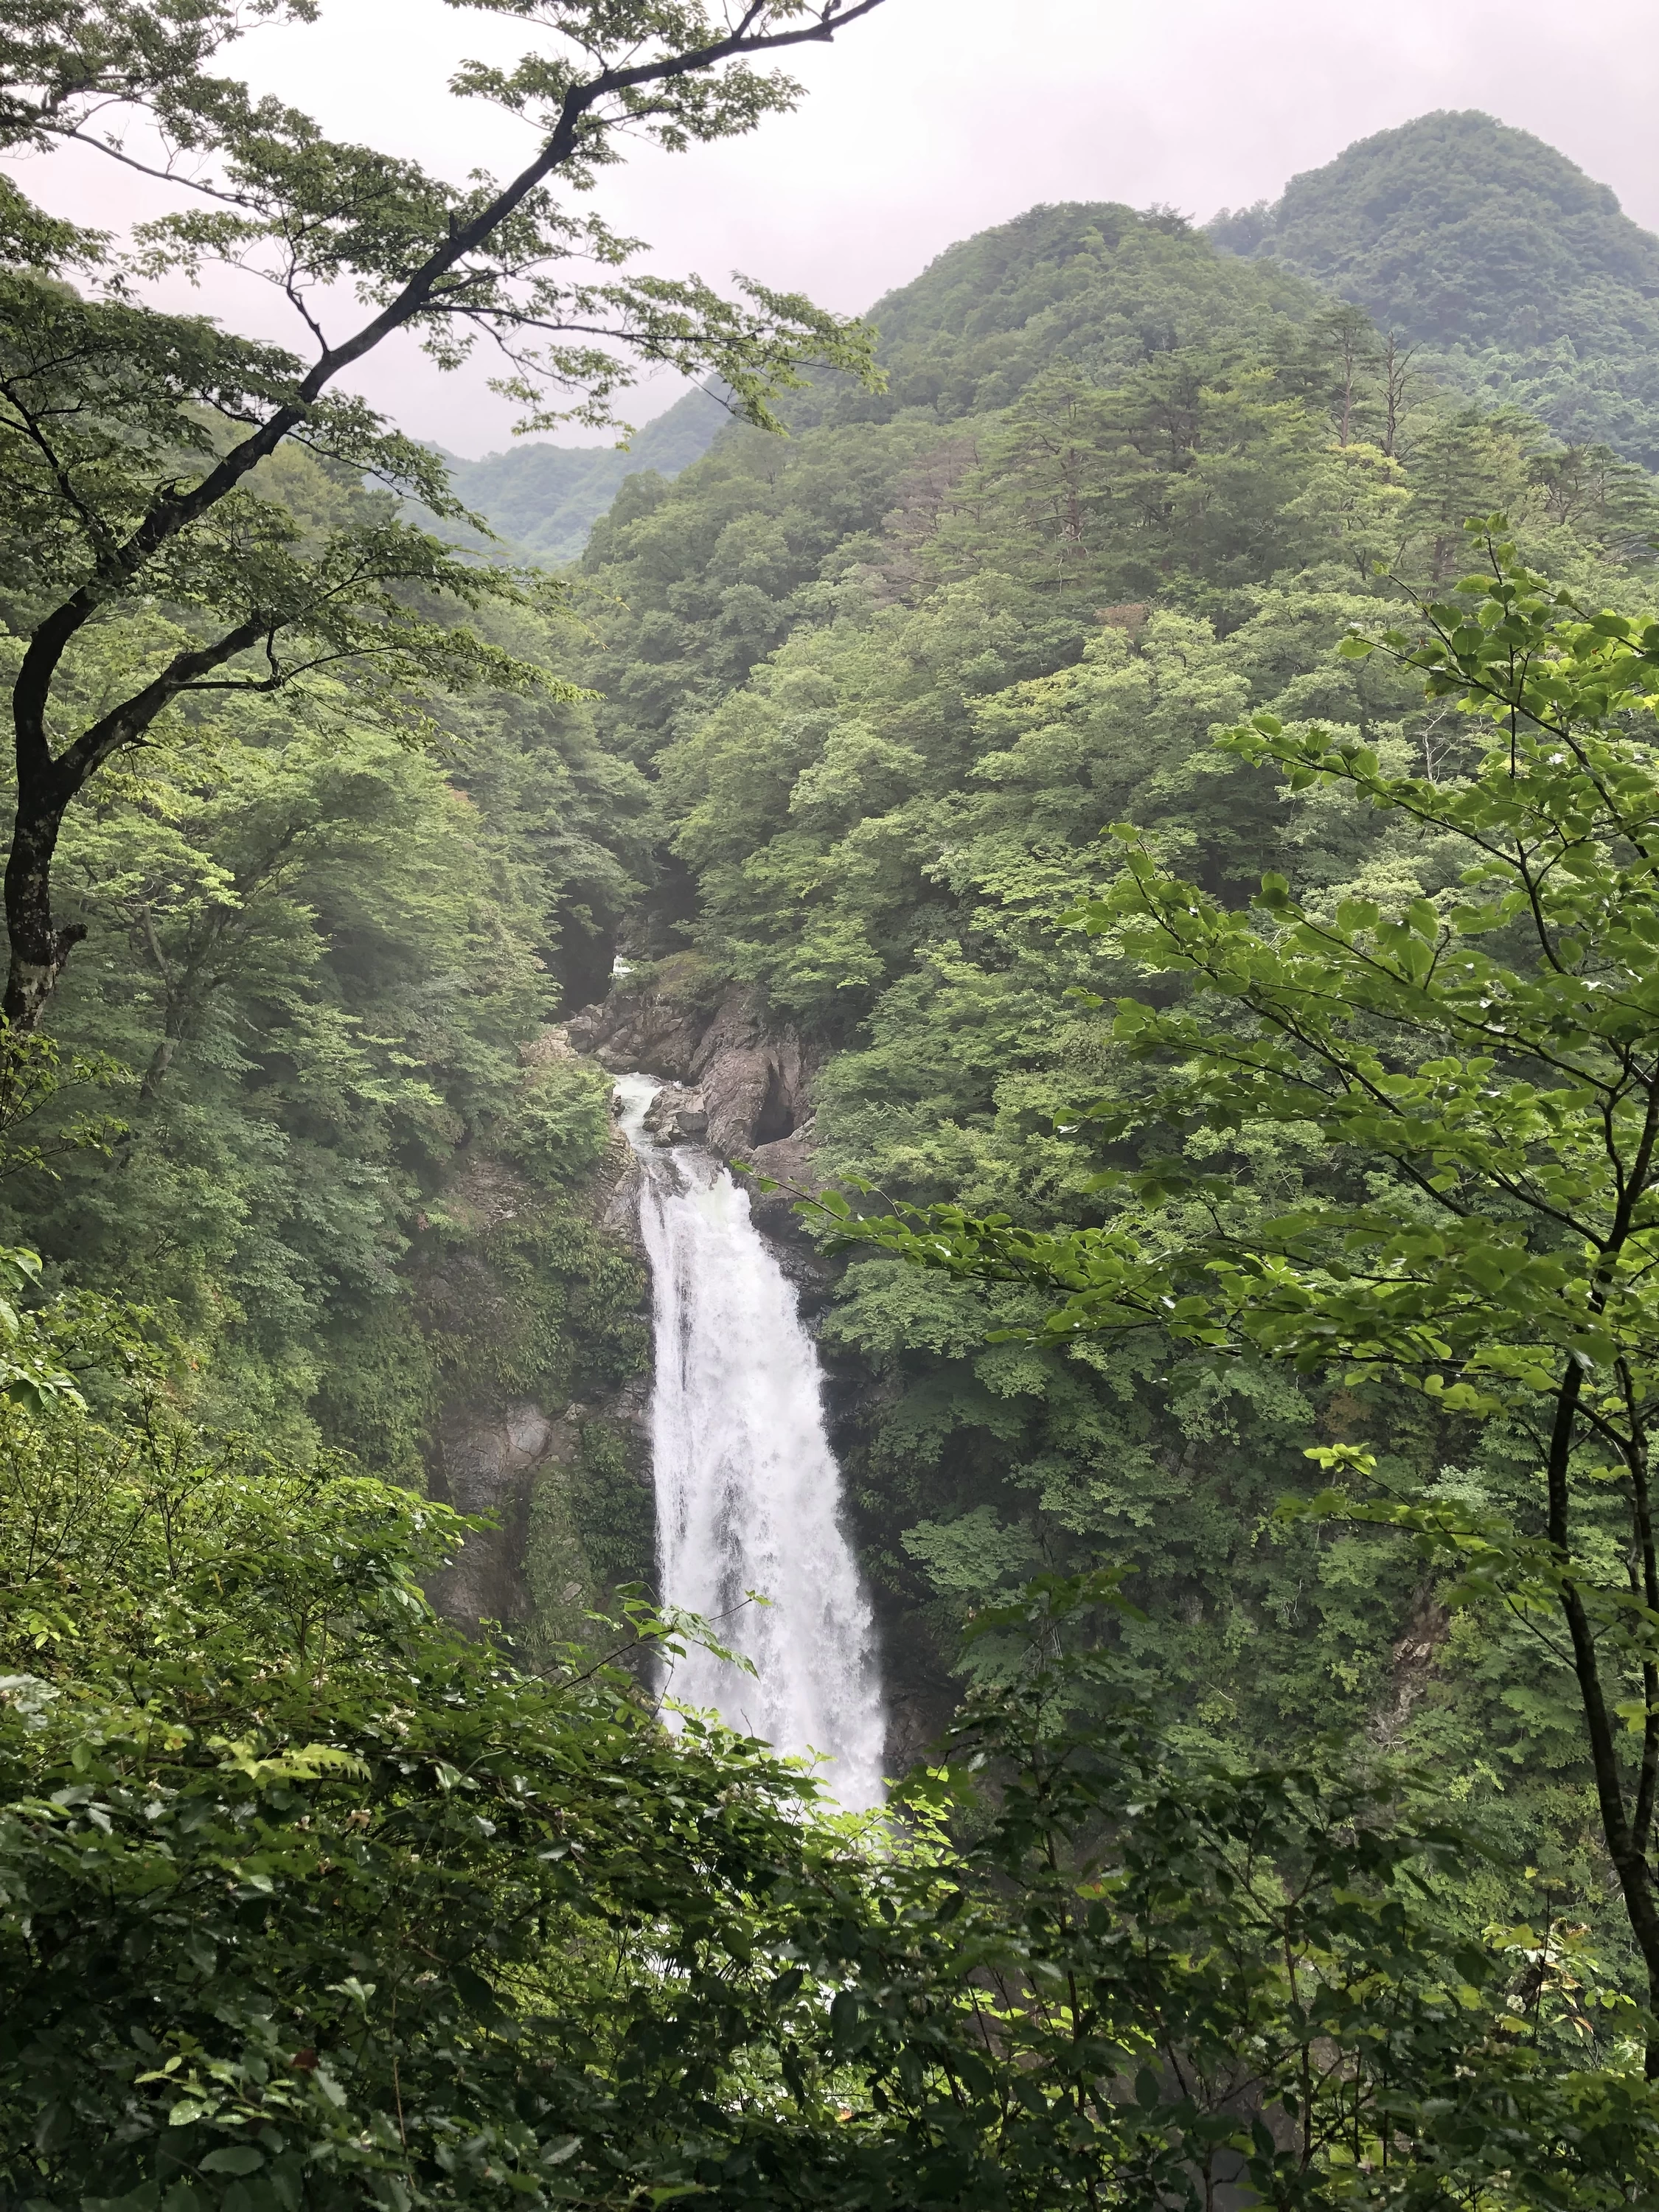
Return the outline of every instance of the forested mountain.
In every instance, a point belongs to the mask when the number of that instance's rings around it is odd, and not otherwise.
[[[1041,207],[950,248],[911,284],[884,297],[869,311],[888,387],[884,394],[842,392],[818,405],[795,404],[800,421],[886,420],[917,409],[946,420],[1006,406],[1048,364],[1062,357],[1096,382],[1166,351],[1207,343],[1260,343],[1282,324],[1307,321],[1316,304],[1311,290],[1271,270],[1240,272],[1228,260],[1194,248],[1182,217],[1103,203]]]
[[[1514,404],[1569,443],[1602,444],[1651,468],[1659,455],[1659,241],[1621,213],[1613,194],[1543,142],[1476,112],[1433,113],[1354,144],[1326,167],[1292,178],[1279,202],[1223,212],[1205,228],[1216,245],[1356,305],[1439,380],[1491,406]],[[1173,342],[1183,328],[1215,327],[1248,343],[1273,314],[1306,315],[1306,298],[1291,284],[1231,287],[1224,276],[1157,245],[1182,229],[1179,217],[1132,218],[1127,209],[1103,204],[1088,209],[1043,208],[949,249],[921,276],[872,307],[889,393],[829,401],[830,413],[875,421],[921,405],[946,418],[1007,403],[1039,364],[1060,352],[1087,373]],[[530,445],[453,468],[458,487],[507,539],[553,560],[572,558],[628,474],[650,471],[671,478],[703,451],[726,420],[690,395],[639,433],[628,452]],[[1095,295],[1093,261],[1108,253],[1118,258],[1109,302]],[[817,421],[827,403],[795,400],[791,419]]]
[[[1057,922],[1105,880],[1103,823],[1133,819],[1222,898],[1237,902],[1267,869],[1322,902],[1359,885],[1440,884],[1436,862],[1357,810],[1322,795],[1296,804],[1213,756],[1211,732],[1255,710],[1324,718],[1398,762],[1436,762],[1446,725],[1413,678],[1340,657],[1349,628],[1387,618],[1400,577],[1442,583],[1463,560],[1462,518],[1506,510],[1528,556],[1593,597],[1634,606],[1651,577],[1659,509],[1650,478],[1603,448],[1568,450],[1515,410],[1488,416],[1393,359],[1374,327],[1273,263],[1232,258],[1169,217],[1085,207],[1046,210],[957,247],[882,308],[889,393],[829,396],[787,445],[737,433],[673,484],[636,477],[596,531],[580,571],[605,649],[586,663],[605,744],[651,775],[658,882],[623,937],[631,958],[654,955],[658,987],[695,1003],[742,981],[830,1056],[816,1087],[821,1166],[872,1181],[890,1200],[954,1202],[1035,1226],[1094,1218],[1093,1179],[1122,1154],[1092,1138],[1085,1107],[1131,1077],[1068,993],[1129,988],[1133,977]],[[1273,1498],[1316,1486],[1305,1443],[1382,1419],[1403,1468],[1465,1451],[1410,1401],[1184,1357],[1170,1346],[1046,1351],[985,1340],[1036,1310],[875,1257],[847,1270],[825,1330],[863,1378],[857,1486],[868,1558],[892,1605],[900,1667],[948,1672],[963,1624],[1035,1573],[1131,1559],[1148,1625],[1121,1632],[1144,1693],[1207,1744],[1289,1743],[1334,1727],[1429,1750],[1475,1799],[1497,1791],[1537,1858],[1581,1883],[1585,1864],[1557,1815],[1576,1760],[1563,1686],[1495,1617],[1451,1656],[1416,1567],[1386,1539],[1263,1540]],[[1327,1186],[1317,1143],[1266,1131],[1215,1151],[1251,1206]],[[1470,1480],[1506,1483],[1501,1457]]]
[[[1142,217],[1123,205],[1102,204],[1041,209],[947,250],[917,281],[884,298],[869,312],[888,386],[881,394],[828,379],[789,397],[784,413],[797,429],[825,421],[879,422],[921,407],[944,419],[1003,404],[1056,355],[1103,369],[1204,332],[1256,335],[1279,316],[1306,319],[1313,301],[1305,285],[1237,276],[1224,262],[1194,256],[1176,244],[1187,229],[1180,217]],[[574,556],[628,476],[650,473],[670,480],[703,453],[731,418],[701,393],[690,393],[641,430],[625,450],[525,444],[477,462],[449,461],[456,489],[507,540],[553,561]]]
[[[1363,308],[1377,325],[1419,347],[1448,380],[1489,405],[1511,402],[1570,441],[1605,443],[1652,468],[1659,458],[1659,241],[1622,214],[1613,194],[1539,139],[1471,111],[1434,113],[1353,144],[1327,167],[1293,178],[1277,204],[1224,213],[1208,228],[1224,247],[1293,270]]]
[[[1647,470],[1648,242],[1570,164],[1481,117],[1426,118],[1206,234],[1164,210],[1045,206],[954,246],[855,326],[788,295],[641,276],[592,197],[641,134],[673,155],[749,131],[799,97],[776,55],[855,32],[882,0],[553,0],[526,13],[524,58],[456,80],[531,134],[518,177],[447,181],[212,76],[249,12],[218,0],[48,0],[0,37],[0,148],[44,154],[131,109],[190,151],[189,199],[140,239],[146,270],[255,267],[301,309],[295,353],[141,304],[113,248],[0,185],[0,641],[13,694],[0,1152],[0,2201],[56,2212],[633,2211],[697,2197],[714,2212],[1602,2212],[1659,2202],[1659,1060],[1658,483]],[[727,1578],[691,1616],[654,1576],[647,1369],[707,1346],[642,1266],[641,1170],[613,1115],[614,1040],[662,1039],[687,1088],[639,1112],[719,1267],[761,1243],[712,1150],[799,1172],[764,1215],[790,1367],[750,1345],[750,1478],[834,1402],[814,1528],[875,1593],[884,1685],[921,1759],[881,1813],[840,1812],[815,1780],[820,1741],[759,1741],[742,1698],[688,1712],[672,1693],[692,1645],[724,1667],[767,1595]],[[533,446],[446,471],[334,382],[400,327],[451,363],[494,337],[532,418],[612,398],[630,353],[722,388],[737,422],[700,392],[620,454]],[[746,1103],[717,1130],[709,1100],[722,1057]],[[475,544],[470,502],[540,562]],[[354,287],[368,319],[348,342],[322,333]],[[702,1492],[729,1518],[744,1486],[710,1463]]]
[[[276,702],[224,717],[210,780],[161,754],[82,812],[62,851],[60,901],[91,930],[52,1016],[62,1047],[131,1070],[106,1152],[51,1156],[14,1174],[10,1219],[69,1280],[93,1288],[143,1277],[204,1354],[205,1402],[230,1421],[349,1448],[389,1473],[414,1468],[458,1375],[560,1400],[604,1393],[639,1359],[634,1261],[596,1238],[571,1194],[603,1141],[600,1078],[522,1054],[544,1023],[604,993],[613,953],[694,1011],[743,984],[821,1057],[815,1131],[822,1169],[872,1177],[892,1198],[1006,1208],[1034,1224],[1088,1217],[1102,1154],[1075,1117],[1116,1066],[1066,992],[1099,982],[1098,961],[1055,920],[1101,883],[1103,822],[1133,817],[1231,899],[1272,866],[1330,892],[1415,865],[1328,802],[1294,808],[1211,758],[1209,732],[1254,708],[1328,717],[1405,757],[1441,742],[1409,679],[1383,681],[1336,655],[1347,628],[1392,604],[1385,571],[1443,580],[1461,558],[1462,517],[1504,507],[1558,576],[1620,605],[1641,597],[1659,515],[1650,479],[1603,450],[1565,450],[1521,415],[1480,416],[1389,357],[1374,329],[1278,264],[1231,257],[1168,215],[1048,208],[957,246],[882,307],[886,392],[825,380],[795,398],[789,439],[737,428],[676,479],[636,471],[597,526],[558,617],[492,616],[501,643],[580,677],[593,703],[487,694],[438,705],[435,752],[353,733],[351,692],[295,721]],[[1540,1857],[1565,1850],[1543,1816],[1572,1738],[1541,1677],[1521,1718],[1488,1710],[1483,1670],[1400,1671],[1422,1594],[1384,1540],[1329,1550],[1259,1540],[1273,1498],[1301,1486],[1305,1437],[1357,1418],[1349,1393],[1210,1371],[1164,1351],[1109,1359],[984,1347],[995,1303],[878,1259],[848,1270],[825,1326],[864,1407],[851,1449],[867,1562],[887,1600],[897,1672],[946,1699],[965,1620],[1036,1571],[1133,1559],[1152,1627],[1125,1632],[1150,1695],[1218,1745],[1373,1725],[1503,1780]],[[1302,1188],[1317,1162],[1280,1140],[1234,1163],[1243,1187]],[[295,463],[281,489],[297,512],[349,497]],[[495,1286],[476,1316],[453,1274],[483,1264]],[[479,1199],[471,1160],[520,1195]],[[602,1427],[584,1464],[616,1481]]]
[[[486,515],[495,532],[525,551],[556,563],[579,556],[593,522],[606,510],[628,475],[648,470],[670,479],[702,454],[732,417],[722,405],[700,389],[692,391],[641,428],[624,448],[615,444],[574,447],[530,441],[473,461],[445,455],[451,482],[468,507]]]

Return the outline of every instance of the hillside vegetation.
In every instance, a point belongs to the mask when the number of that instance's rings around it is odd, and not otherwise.
[[[702,390],[694,390],[643,426],[626,444],[569,446],[529,441],[472,461],[444,455],[451,483],[468,507],[484,514],[499,537],[548,562],[562,562],[580,556],[593,523],[607,509],[628,475],[648,470],[670,478],[702,455],[730,420],[726,410]]]
[[[1622,213],[1612,192],[1545,143],[1476,112],[1433,113],[1350,146],[1334,163],[1291,179],[1279,202],[1222,212],[1205,229],[1221,249],[1354,305],[1438,380],[1492,407],[1513,404],[1570,444],[1601,444],[1651,469],[1659,459],[1659,241]],[[1148,227],[1123,207],[1045,208],[949,249],[918,279],[870,308],[890,386],[885,397],[842,395],[830,410],[873,422],[920,405],[945,419],[1008,403],[1039,363],[1060,351],[1091,375],[1218,317],[1240,342],[1259,336],[1265,317],[1306,313],[1294,284],[1237,283],[1158,246],[1158,235],[1179,235],[1178,219]],[[553,559],[573,558],[627,474],[650,470],[671,477],[704,451],[724,422],[690,395],[640,433],[627,453],[531,445],[454,467],[456,484],[507,539]],[[1118,267],[1109,307],[1093,290],[1100,256],[1137,259],[1141,280]],[[795,402],[795,419],[820,420],[823,402]]]
[[[1659,456],[1659,241],[1622,214],[1613,193],[1538,138],[1473,111],[1435,113],[1355,143],[1326,167],[1292,178],[1279,202],[1222,216],[1209,228],[1221,246],[1297,272],[1363,308],[1378,326],[1419,347],[1449,382],[1486,403],[1518,404],[1568,441],[1604,443],[1652,468]]]
[[[889,397],[836,400],[788,446],[736,435],[672,485],[635,478],[596,534],[582,565],[608,648],[588,664],[605,743],[652,774],[660,884],[626,939],[690,993],[741,980],[834,1054],[817,1088],[822,1164],[913,1203],[950,1200],[1035,1225],[1095,1218],[1094,1179],[1112,1160],[1082,1113],[1103,1086],[1139,1083],[1068,993],[1131,988],[1134,974],[1057,926],[1110,872],[1102,824],[1134,820],[1200,884],[1236,902],[1271,868],[1317,897],[1440,880],[1410,839],[1322,793],[1296,804],[1214,755],[1211,732],[1255,709],[1326,720],[1398,761],[1435,761],[1449,738],[1415,678],[1341,658],[1347,630],[1389,616],[1399,576],[1433,584],[1462,561],[1465,514],[1509,511],[1528,554],[1579,589],[1621,605],[1640,600],[1659,517],[1650,480],[1607,452],[1563,452],[1537,423],[1477,413],[1421,377],[1395,391],[1376,334],[1273,267],[1228,260],[1166,218],[1055,209],[957,248],[898,301]],[[1561,1686],[1495,1614],[1447,1645],[1432,1588],[1388,1539],[1262,1538],[1274,1498],[1318,1486],[1306,1444],[1382,1425],[1404,1467],[1467,1449],[1409,1399],[1185,1355],[1171,1346],[1042,1349],[985,1341],[1036,1309],[871,1258],[848,1271],[827,1334],[862,1363],[867,1407],[855,1462],[867,1557],[896,1608],[896,1663],[937,1680],[953,1665],[962,1626],[1035,1573],[1130,1559],[1147,1625],[1120,1632],[1143,1694],[1206,1746],[1307,1741],[1335,1727],[1431,1751],[1459,1791],[1504,1807],[1565,1885],[1592,1881],[1565,1805],[1584,1781]],[[1313,1133],[1257,1132],[1212,1154],[1259,1205],[1340,1184]],[[902,405],[908,376],[963,399]]]

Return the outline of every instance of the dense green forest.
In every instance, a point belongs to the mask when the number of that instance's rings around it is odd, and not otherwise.
[[[1279,202],[1221,211],[1204,228],[1222,250],[1289,271],[1364,311],[1385,343],[1438,383],[1493,407],[1516,406],[1571,445],[1603,444],[1651,469],[1659,459],[1653,362],[1659,329],[1659,250],[1604,187],[1541,140],[1475,112],[1430,114],[1350,147],[1332,164],[1291,179]],[[1065,336],[1066,288],[1051,295],[1040,270],[1045,250],[1030,228],[1012,228],[1002,246],[975,241],[976,252],[1008,257],[996,305],[962,247],[945,253],[923,282],[877,302],[871,311],[890,371],[902,368],[890,397],[957,414],[1007,401],[1036,360],[1057,349],[1082,367],[1170,345],[1183,282],[1166,270],[1164,285],[1138,301],[1123,294],[1118,309],[1143,316],[1139,329],[1117,332],[1121,355],[1097,356],[1103,332]],[[456,483],[507,539],[554,553],[574,551],[626,473],[645,468],[672,477],[702,453],[721,422],[690,395],[635,437],[629,451],[574,451],[534,443],[456,468]],[[1244,337],[1251,312],[1240,294],[1227,327]],[[933,382],[915,347],[929,333],[936,366]],[[992,343],[958,360],[958,343],[970,331]],[[942,306],[945,288],[957,291],[956,318]],[[979,386],[975,398],[958,381],[965,371]],[[1041,331],[1021,336],[1031,316],[1041,315]],[[1006,384],[981,380],[994,366]]]
[[[594,535],[583,575],[623,606],[588,667],[607,744],[650,768],[664,865],[629,950],[655,950],[672,992],[714,994],[728,977],[759,982],[777,1012],[832,1049],[815,1099],[822,1162],[915,1204],[951,1200],[1034,1224],[1089,1218],[1104,1152],[1082,1109],[1121,1075],[1097,1020],[1067,1006],[1067,991],[1102,988],[1097,956],[1055,922],[1107,879],[1101,824],[1127,818],[1159,835],[1199,883],[1236,902],[1270,868],[1331,898],[1411,880],[1412,844],[1322,793],[1296,806],[1212,754],[1209,732],[1256,708],[1352,730],[1402,764],[1451,742],[1418,677],[1340,658],[1350,627],[1376,620],[1396,574],[1439,580],[1464,562],[1462,517],[1507,510],[1528,556],[1598,600],[1640,605],[1659,511],[1642,470],[1605,452],[1565,452],[1523,416],[1473,413],[1421,378],[1390,401],[1386,349],[1374,332],[1273,270],[1228,262],[1168,219],[1096,208],[1048,211],[957,248],[896,305],[888,398],[849,395],[787,447],[735,436],[673,486],[637,478]],[[950,1666],[959,1623],[1036,1572],[1133,1559],[1148,1625],[1129,1632],[1146,1693],[1200,1738],[1237,1745],[1370,1728],[1432,1753],[1459,1794],[1494,1797],[1564,1881],[1586,1879],[1562,1805],[1583,1772],[1571,1716],[1498,1622],[1461,1624],[1458,1664],[1417,1565],[1386,1541],[1264,1539],[1274,1498],[1304,1480],[1304,1447],[1373,1418],[1350,1387],[1176,1359],[1166,1345],[1084,1355],[985,1342],[1010,1310],[892,1261],[867,1261],[847,1273],[825,1332],[867,1376],[858,1488],[875,1570],[907,1608],[902,1648]],[[1306,1131],[1228,1162],[1264,1198],[1318,1184],[1323,1146]],[[1384,1416],[1406,1463],[1463,1449],[1405,1400]],[[961,398],[898,406],[912,377]],[[1134,361],[1150,314],[1174,343]]]
[[[452,187],[218,76],[242,21],[216,0],[46,5],[0,35],[0,131],[44,152],[115,100],[191,155],[211,193],[121,248],[4,191],[0,453],[12,520],[0,580],[13,723],[0,1135],[0,2203],[155,2212],[478,2203],[880,2207],[1605,2207],[1659,2203],[1659,1563],[1646,1477],[1659,1327],[1649,1284],[1659,1107],[1651,974],[1659,530],[1648,321],[1659,246],[1552,149],[1480,117],[1426,117],[1210,227],[1109,204],[1043,207],[958,245],[854,325],[790,297],[640,277],[583,196],[641,129],[687,157],[793,103],[771,59],[880,5],[551,6],[522,65],[466,81],[528,132],[520,179]],[[610,1079],[562,1026],[597,1000],[700,1031],[734,1002],[811,1070],[793,1264],[811,1288],[889,1691],[929,1747],[882,1817],[839,1814],[800,1764],[708,1717],[663,1726],[660,1667],[718,1630],[660,1605],[630,1402],[649,1357],[647,1280],[623,1219]],[[628,353],[710,382],[623,453],[538,447],[452,466],[343,397],[319,302],[350,281],[366,302],[362,347],[409,328],[452,367],[480,334],[505,343],[531,431],[625,414]],[[135,279],[218,254],[274,270],[316,342],[294,356],[138,303]],[[556,1437],[517,1518],[466,1518],[463,1459],[532,1409]]]
[[[1209,232],[1226,250],[1278,262],[1355,303],[1454,386],[1492,405],[1517,404],[1570,442],[1606,442],[1650,468],[1659,464],[1659,384],[1655,383],[1654,346],[1659,333],[1659,246],[1620,211],[1613,194],[1547,144],[1476,112],[1435,113],[1352,145],[1328,167],[1291,179],[1278,204],[1222,212]]]

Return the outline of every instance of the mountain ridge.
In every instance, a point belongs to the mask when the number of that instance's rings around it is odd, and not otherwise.
[[[1624,214],[1614,193],[1544,141],[1477,110],[1439,110],[1352,143],[1328,165],[1292,176],[1278,202],[1221,212],[1206,228],[1222,251],[1293,271],[1364,310],[1380,327],[1415,343],[1444,380],[1489,405],[1512,404],[1534,415],[1569,444],[1603,443],[1650,468],[1659,466],[1659,239]]]
[[[1292,176],[1278,202],[1223,211],[1197,232],[1180,216],[1107,201],[1041,204],[953,244],[869,309],[889,388],[873,394],[844,377],[823,376],[789,398],[792,426],[889,422],[908,412],[947,422],[1006,406],[1056,357],[1097,377],[1195,343],[1253,341],[1314,321],[1322,298],[1349,301],[1417,349],[1419,367],[1486,407],[1517,407],[1571,445],[1601,446],[1659,469],[1659,240],[1624,215],[1613,193],[1543,141],[1471,109],[1433,112],[1350,144],[1331,163]],[[577,558],[627,479],[651,471],[669,480],[707,453],[732,419],[709,393],[699,389],[644,427],[627,447],[530,445],[452,465],[456,489],[514,546],[555,563]]]
[[[498,534],[525,552],[562,563],[580,556],[594,521],[605,512],[628,477],[652,469],[669,480],[701,457],[732,417],[721,402],[705,388],[697,386],[637,431],[628,443],[564,447],[543,440],[515,445],[474,461],[444,453],[454,489],[470,506],[485,514]]]

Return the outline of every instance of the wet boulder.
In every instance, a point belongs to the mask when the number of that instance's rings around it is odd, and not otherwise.
[[[657,1092],[643,1117],[643,1127],[657,1146],[665,1147],[681,1143],[701,1141],[706,1135],[710,1120],[702,1092],[671,1084]]]

